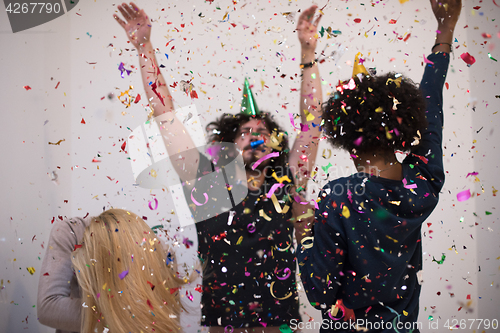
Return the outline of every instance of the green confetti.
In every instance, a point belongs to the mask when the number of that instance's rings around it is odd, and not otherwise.
[[[282,333],[293,333],[293,332],[290,327],[286,324],[282,324],[279,328]]]
[[[492,215],[492,213],[488,211],[485,211],[485,214],[488,215]]]
[[[328,165],[323,167],[322,165],[323,172],[324,170],[325,174],[331,166],[332,168],[332,164],[330,162]]]
[[[488,57],[492,60],[497,61],[497,59],[493,58],[491,55],[491,53],[488,53]]]
[[[323,26],[322,26],[320,31],[319,32],[322,38],[324,35],[325,30]],[[280,329],[281,331],[281,328]]]
[[[446,257],[446,256],[443,252],[441,259],[440,261],[439,259],[439,261],[434,258],[434,255],[432,261],[433,262],[435,262],[440,265],[443,264]]]

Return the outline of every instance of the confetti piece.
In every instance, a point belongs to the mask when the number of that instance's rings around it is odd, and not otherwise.
[[[129,76],[132,71],[133,70],[128,70],[124,68],[124,64],[125,63],[121,62],[118,68],[119,69],[121,73],[121,77],[123,78],[125,77],[124,74],[126,72],[128,76]]]
[[[28,85],[27,85],[23,87],[26,91],[27,89],[27,91],[33,89]]]
[[[470,66],[476,62],[475,58],[467,52],[465,52],[461,54],[460,57],[463,61],[467,63],[468,66]]]
[[[203,193],[203,194],[205,198],[205,203],[202,204],[198,202],[194,199],[193,192],[194,190],[195,192],[195,188],[194,186],[191,192],[191,199],[195,205],[200,206],[201,206],[205,205],[208,201],[208,195],[205,193]]]
[[[60,145],[60,143],[65,141],[65,139],[62,139],[57,142],[56,143],[48,142],[48,144],[53,145]]]
[[[361,21],[361,19],[359,18],[357,18],[355,19],[354,20],[355,23],[360,23]]]
[[[470,176],[474,176],[478,175],[478,172],[472,172],[467,174],[466,178]]]
[[[329,168],[333,166],[332,165],[330,161],[329,164],[325,166],[323,166],[321,167],[325,173],[327,173]]]
[[[259,212],[259,216],[260,216],[267,220],[267,221],[271,221],[271,219],[263,210],[262,208]]]
[[[281,182],[286,181],[290,183],[292,182],[287,175],[283,176],[278,178],[275,172],[273,172],[272,177],[274,177],[279,183],[283,183]]]
[[[434,63],[432,61],[428,60],[426,56],[425,55],[424,53],[423,58],[424,56],[424,61],[426,64],[430,64],[433,65]]]
[[[35,273],[35,268],[33,267],[27,267],[28,272],[32,275]]]
[[[126,270],[124,271],[119,274],[119,278],[122,280],[128,275],[129,271],[130,270]]]
[[[346,218],[349,218],[350,216],[350,212],[347,206],[345,204],[342,209],[342,216]]]
[[[493,58],[491,55],[491,53],[488,53],[488,57],[492,60],[497,61],[497,59]]]
[[[81,124],[86,124],[86,123],[83,117],[82,116]]]
[[[406,2],[410,0],[399,0],[400,4],[404,4]]]
[[[301,215],[297,216],[297,218],[295,219],[299,220],[314,216],[314,211],[311,209],[307,209],[309,210],[305,213]]]
[[[156,210],[158,207],[158,202],[157,198],[154,198],[154,202],[155,204],[154,209],[152,205],[153,201],[149,201],[149,203],[148,204],[150,209],[152,210]]]
[[[410,189],[414,189],[418,187],[417,186],[416,184],[412,184],[408,185],[407,182],[406,178],[405,177],[402,181],[404,186],[404,188]]]
[[[468,189],[458,193],[457,196],[457,200],[461,202],[464,201],[468,200],[471,196],[471,194],[470,189]]]
[[[268,154],[264,156],[254,163],[251,168],[253,170],[264,161],[271,158],[275,157],[279,157],[280,152],[274,152],[269,154]]]
[[[77,251],[75,250],[82,247],[82,245],[81,244],[78,244],[74,245],[74,251]]]
[[[441,260],[439,260],[439,261],[434,258],[434,255],[432,261],[433,262],[435,262],[440,265],[444,263],[446,256],[445,254],[442,254]]]
[[[284,269],[284,273],[287,274],[283,277],[276,276],[277,279],[281,280],[285,280],[289,278],[291,274],[291,271],[288,267]]]
[[[275,185],[274,183],[269,191],[266,195],[267,198],[271,198],[274,194],[275,190],[284,186],[284,184],[282,183],[276,183]]]
[[[283,209],[281,207],[275,195],[273,194],[271,197],[271,199],[277,212],[281,214],[285,214],[288,212],[289,208],[288,204],[287,206],[286,204]]]
[[[186,247],[188,249],[194,244],[193,241],[192,242],[189,238],[185,237],[183,239],[183,243]]]

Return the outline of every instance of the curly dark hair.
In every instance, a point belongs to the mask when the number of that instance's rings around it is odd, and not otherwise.
[[[257,116],[246,115],[241,113],[237,114],[233,114],[225,113],[220,117],[206,126],[209,142],[234,142],[238,131],[241,125],[253,119],[258,119],[262,120],[264,124],[271,134],[274,131],[278,133],[282,132],[285,133],[279,125],[273,120],[269,112],[262,112]],[[284,135],[280,146],[282,147],[281,154],[276,158],[272,158],[269,164],[271,168],[282,167],[286,165],[289,148],[287,135]]]
[[[390,73],[380,76],[369,76],[355,77],[338,85],[336,91],[323,106],[324,130],[330,143],[335,147],[341,148],[351,152],[355,149],[359,153],[384,150],[395,151],[395,150],[410,151],[416,147],[415,138],[420,138],[418,133],[422,133],[427,126],[427,122],[425,113],[426,107],[425,99],[415,83],[408,78],[396,73]]]

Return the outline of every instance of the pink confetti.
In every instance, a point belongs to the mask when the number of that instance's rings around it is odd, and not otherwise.
[[[474,176],[478,175],[478,172],[472,172],[467,174],[466,178],[470,176]]]
[[[152,203],[153,201],[149,201],[149,208],[152,210],[156,210],[158,207],[158,201],[155,197],[154,199],[154,204],[155,202],[155,205],[153,209]]]
[[[423,56],[424,58],[424,62],[428,64],[432,64],[433,66],[434,63],[426,58],[425,54]]]
[[[205,198],[205,202],[202,204],[198,202],[194,199],[193,192],[195,189],[195,188],[194,186],[191,192],[191,199],[195,205],[200,206],[201,206],[205,205],[208,201],[208,195],[205,193],[203,193],[203,194]]]
[[[290,121],[293,127],[293,128],[298,129],[300,129],[296,127],[294,121],[294,117],[292,113],[289,113],[289,115]]]
[[[467,52],[465,52],[460,55],[460,56],[464,62],[466,62],[468,66],[470,66],[476,62],[475,58]]]
[[[273,157],[277,157],[279,156],[279,152],[275,152],[268,154],[264,156],[257,161],[252,165],[252,170],[256,170],[254,169],[264,161]]]
[[[283,277],[276,276],[276,278],[280,280],[284,280],[289,279],[287,278],[291,275],[291,271],[288,267],[284,269],[284,273],[287,274]]]
[[[266,195],[267,198],[271,198],[274,193],[276,190],[277,189],[282,187],[285,185],[282,183],[275,183],[277,184],[273,184],[271,188],[267,194]]]
[[[410,189],[414,189],[418,187],[417,186],[416,184],[412,184],[408,185],[407,182],[406,178],[403,178],[402,183],[403,181],[404,188]]]
[[[302,124],[301,122],[300,127],[302,132],[306,132],[310,129],[309,128],[308,124]]]
[[[361,143],[363,139],[363,137],[361,136],[355,140],[354,143],[356,146],[359,146]]]
[[[464,201],[468,200],[471,196],[471,194],[470,189],[468,189],[458,193],[457,196],[457,200],[461,202]]]

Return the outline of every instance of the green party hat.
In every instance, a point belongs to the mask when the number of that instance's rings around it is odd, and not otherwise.
[[[244,83],[242,100],[241,105],[241,113],[245,114],[246,115],[252,116],[260,115],[260,112],[257,105],[252,92],[250,88],[249,83],[247,78],[245,78],[245,82]]]

